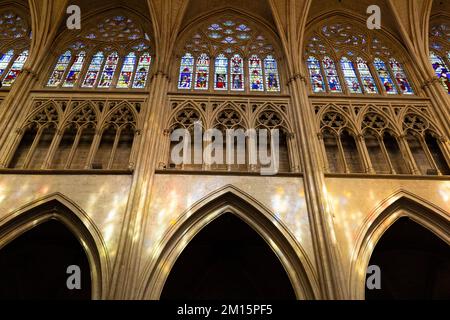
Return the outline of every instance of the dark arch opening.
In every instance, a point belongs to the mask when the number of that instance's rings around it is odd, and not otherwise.
[[[225,214],[215,220],[205,227],[188,245],[175,263],[167,280],[161,296],[161,300],[171,300],[175,299],[188,300],[236,300],[247,299],[256,300],[273,299],[278,300],[297,299],[288,276],[279,259],[261,236],[247,224],[233,214]]]
[[[395,299],[403,300],[410,299],[450,299],[450,246],[430,231],[408,218],[401,218],[384,234],[374,249],[369,265],[376,265],[380,267],[381,273],[381,290],[369,290],[366,285],[366,300]]]
[[[50,220],[39,225],[17,238],[0,250],[0,299],[27,300],[86,300],[91,299],[91,277],[89,263],[86,253],[78,240],[65,225],[56,220]],[[72,275],[67,273],[67,268],[73,265],[79,266],[81,271],[81,290],[69,290],[67,286],[67,279]]]

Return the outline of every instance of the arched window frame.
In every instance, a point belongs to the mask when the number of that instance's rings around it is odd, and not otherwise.
[[[279,57],[279,48],[275,46],[274,36],[267,32],[263,28],[256,26],[254,22],[239,17],[226,15],[226,16],[214,19],[208,19],[206,23],[198,28],[193,32],[190,30],[185,41],[180,41],[180,46],[176,49],[178,53],[176,56],[177,62],[177,66],[174,70],[175,76],[178,80],[176,90],[182,93],[193,92],[225,93],[240,94],[278,94],[286,89],[281,85],[283,82],[282,61]],[[230,38],[230,43],[216,45],[213,39],[208,38],[207,33],[214,34],[217,30],[221,30],[221,25],[215,26],[219,21],[221,23],[225,21],[234,21],[233,27],[240,28],[242,25],[242,29],[236,33],[242,32],[244,38],[249,39],[249,46],[245,48],[237,46],[233,47],[234,42]],[[197,70],[196,62],[200,54],[207,53],[210,59],[208,90],[195,90],[195,77]],[[215,89],[215,59],[222,54],[228,59],[228,68],[227,73],[228,77],[227,90]],[[261,61],[261,77],[264,89],[263,91],[252,91],[250,87],[250,83],[249,60],[255,53]],[[270,56],[274,58],[276,62],[280,90],[267,91],[266,78],[266,72],[264,64],[264,60]],[[187,54],[191,54],[194,59],[192,86],[190,88],[186,87],[181,87],[181,75],[182,59]],[[231,64],[232,60],[235,55],[239,55],[243,62],[242,68],[243,74],[243,90],[232,89],[232,79]],[[262,53],[257,50],[261,50],[254,45],[257,41],[265,41],[267,44]],[[251,30],[251,38],[247,38],[246,30]],[[220,29],[211,28],[214,26]]]
[[[350,23],[341,18],[337,18],[311,27],[303,58],[306,66],[308,57],[313,55],[320,61],[322,73],[324,76],[326,92],[311,93],[315,95],[321,95],[336,94],[357,96],[362,95],[394,96],[391,94],[387,94],[379,78],[379,76],[374,64],[374,60],[378,58],[388,64],[388,59],[393,58],[399,62],[407,79],[409,85],[415,95],[413,80],[409,75],[408,65],[403,62],[406,60],[404,52],[389,49],[401,46],[395,46],[395,40],[389,35],[381,34],[381,32],[371,33],[367,33],[364,28],[356,23]],[[341,60],[344,56],[351,61],[354,67],[362,92],[360,93],[351,93],[347,85],[342,68]],[[331,92],[329,88],[328,80],[325,74],[323,63],[324,57],[328,57],[334,62],[338,76],[341,81],[342,93],[335,92]],[[367,62],[368,67],[378,92],[377,94],[368,94],[364,88],[360,72],[357,67],[357,58],[360,57]],[[338,37],[338,42],[334,43],[324,35],[325,29],[335,25],[341,25],[345,27],[350,26],[349,30],[345,30],[348,39],[342,39]],[[390,66],[386,66],[397,90],[397,95],[412,95],[407,93],[403,93],[399,88]]]
[[[31,41],[31,32],[30,13],[14,5],[6,5],[0,9],[0,18],[9,19],[18,19],[15,24],[12,20],[11,23],[4,23],[2,27],[6,28],[5,32],[0,28],[1,35],[0,36],[0,55],[8,53],[12,50],[13,55],[0,76],[0,81],[4,82],[10,73],[13,66],[18,58],[26,51],[28,51],[27,59],[23,63],[18,71],[19,71],[10,84],[6,85],[3,85],[3,90],[9,90],[17,79],[23,68],[29,56],[29,52]]]
[[[153,67],[154,57],[154,46],[150,36],[148,36],[148,31],[151,27],[150,23],[131,13],[115,12],[110,12],[98,19],[86,22],[86,26],[74,37],[66,33],[61,34],[55,42],[61,44],[56,49],[54,53],[54,59],[48,67],[48,74],[42,86],[48,90],[64,88],[63,84],[53,87],[46,85],[54,70],[58,59],[61,54],[68,50],[72,52],[72,58],[67,69],[65,70],[64,79],[67,77],[68,70],[73,66],[75,56],[81,51],[86,51],[86,56],[80,74],[74,86],[69,89],[83,90],[136,91],[143,90],[148,87],[150,74]],[[118,39],[114,38],[107,41],[103,39],[97,39],[98,34],[94,32],[98,25],[109,19],[114,19],[117,17],[123,18],[134,25],[137,31],[137,35],[133,34],[127,38],[123,38]],[[100,80],[106,63],[107,57],[113,52],[117,52],[119,57],[110,86],[105,88],[99,87]],[[136,56],[132,75],[128,87],[118,87],[119,78],[121,74],[123,66],[129,53],[134,53]],[[101,52],[103,53],[103,60],[99,67],[99,71],[93,86],[84,85],[89,68],[95,55]],[[144,87],[141,87],[135,83],[136,76],[139,72],[138,68],[141,57],[150,55],[150,67],[146,66],[147,74],[145,77],[140,77],[146,82]]]

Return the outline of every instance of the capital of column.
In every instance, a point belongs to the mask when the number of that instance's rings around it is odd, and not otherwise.
[[[288,83],[287,81],[288,86],[292,83],[298,80],[300,80],[304,82],[306,82],[306,79],[304,75],[300,73],[297,73],[295,74],[291,77],[289,78]]]
[[[33,79],[38,79],[38,75],[35,71],[30,68],[24,67],[22,70],[22,72],[28,74],[26,75],[30,75]]]
[[[152,80],[156,77],[160,77],[164,78],[169,81],[171,80],[169,75],[165,72],[161,70],[158,70],[156,71],[152,74],[151,79]]]
[[[427,88],[431,86],[435,83],[439,83],[439,78],[436,76],[434,76],[429,79],[424,81],[424,82],[421,87],[423,89]]]

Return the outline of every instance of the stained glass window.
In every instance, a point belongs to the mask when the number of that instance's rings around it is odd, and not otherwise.
[[[147,81],[147,80],[150,69],[151,61],[151,57],[149,53],[143,53],[139,59],[137,70],[133,84],[133,88],[141,89],[146,87]]]
[[[414,92],[410,84],[401,64],[396,60],[394,59],[390,59],[389,64],[393,73],[398,86],[402,94],[410,95],[414,94]]]
[[[3,81],[3,86],[7,87],[11,86],[17,78],[19,74],[20,74],[25,63],[28,57],[28,50],[25,50],[17,57]]]
[[[217,90],[227,90],[228,88],[228,59],[222,54],[220,54],[215,60],[215,70],[214,89]]]
[[[134,52],[131,52],[125,57],[119,77],[117,85],[117,88],[129,88],[132,82],[132,79],[134,72],[136,64],[136,56]]]
[[[209,74],[210,59],[209,59],[208,55],[204,54],[202,54],[197,58],[196,69],[196,80],[195,89],[200,90],[208,90]]]
[[[14,55],[14,51],[12,49],[5,54],[0,54],[0,79],[7,69]]]
[[[430,38],[429,40],[431,52],[430,53],[430,60],[441,85],[443,86],[444,90],[450,94],[450,25],[448,20],[438,18],[438,21],[434,21],[430,26]]]
[[[269,92],[279,92],[280,90],[280,83],[277,64],[276,59],[272,57],[274,56],[268,55],[264,61],[265,74],[266,86],[266,90]]]
[[[366,61],[358,56],[357,60],[357,66],[361,77],[361,81],[363,85],[365,93],[374,94],[378,93],[378,90],[372,75],[370,71]]]
[[[321,70],[320,63],[318,59],[312,56],[310,56],[307,61],[307,65],[309,72],[312,89],[314,93],[318,93],[325,92],[325,87]]]
[[[439,80],[439,81],[446,91],[450,94],[450,72],[448,68],[443,61],[443,59],[435,54],[436,53],[432,52],[430,54],[430,59],[434,70]]]
[[[257,27],[239,17],[226,16],[215,21],[207,21],[199,26],[186,41],[183,48],[183,52],[189,52],[193,55],[186,55],[181,59],[181,63],[178,84],[178,89],[213,90],[220,91],[281,92],[280,76],[276,59],[274,59],[275,53],[274,47]]]
[[[66,51],[66,52],[62,54],[59,58],[57,63],[51,76],[47,84],[47,86],[51,87],[55,87],[59,86],[63,79],[64,74],[71,60],[72,55],[70,51]]]
[[[189,53],[186,54],[186,55],[182,57],[181,62],[180,70],[180,74],[178,86],[179,89],[191,89],[192,85],[192,81],[194,62],[194,57]]]
[[[244,65],[243,60],[240,55],[234,55],[232,59],[231,60],[231,90],[236,91],[243,91],[244,89]]]
[[[327,56],[325,57],[324,57],[322,61],[323,63],[323,67],[327,81],[330,92],[335,93],[342,93],[342,89],[337,71],[333,60]]]
[[[253,55],[249,60],[249,68],[250,78],[249,76],[250,84],[250,90],[253,91],[264,91],[263,74],[262,67],[262,63],[259,57],[255,55]]]
[[[385,62],[378,58],[377,58],[373,60],[375,61],[374,62],[375,70],[376,68],[381,83],[384,88],[385,92],[388,94],[398,94],[397,89],[392,79],[388,69],[385,63]]]
[[[3,8],[7,6],[4,3],[0,15],[0,34],[2,37],[2,39],[15,39],[24,38],[28,37],[29,32],[30,32],[27,19],[24,19],[22,16],[15,12],[7,9],[6,12]]]
[[[141,89],[146,86],[151,63],[150,46],[150,36],[143,31],[142,26],[133,19],[123,14],[107,13],[93,17],[94,21],[88,22],[82,32],[78,33],[76,38],[68,47],[68,51],[60,56],[55,68],[46,86],[55,87],[62,86],[66,88],[80,87],[85,88],[94,88]],[[123,55],[115,51],[113,44],[121,48],[131,48]],[[86,52],[92,48],[101,48],[94,52]]]
[[[112,84],[117,66],[119,58],[118,54],[117,52],[113,52],[107,57],[103,70],[103,72],[98,85],[99,88],[110,88]]]
[[[340,22],[334,23],[322,22],[314,31],[305,46],[305,57],[311,57],[318,56],[323,57],[321,61],[313,60],[307,60],[313,90],[318,93],[322,92],[359,94],[363,93],[370,94],[378,94],[383,91],[390,95],[401,94],[414,94],[412,88],[401,67],[394,71],[390,66],[390,60],[393,56],[392,43],[378,35],[374,34],[369,37],[363,32],[361,28],[351,22]],[[374,62],[368,63],[361,55],[374,58]],[[339,60],[333,60],[333,56],[337,56]],[[357,53],[361,53],[359,58]]]
[[[74,87],[78,79],[84,63],[85,57],[85,52],[80,52],[80,53],[76,55],[75,60],[67,75],[66,79],[63,85],[63,87]]]
[[[344,76],[345,81],[348,89],[350,93],[362,93],[362,90],[358,79],[355,72],[354,66],[352,61],[345,57],[344,56],[341,60],[341,66]]]
[[[90,88],[94,87],[104,61],[104,56],[103,52],[98,52],[93,56],[84,81],[82,87]]]

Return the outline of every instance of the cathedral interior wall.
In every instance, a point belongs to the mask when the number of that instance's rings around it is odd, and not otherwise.
[[[450,219],[450,182],[444,179],[432,180],[399,179],[391,178],[382,179],[372,178],[329,178],[326,181],[328,199],[332,208],[337,241],[342,257],[343,267],[346,277],[350,277],[351,267],[357,258],[358,240],[365,235],[365,227],[372,225],[377,217],[393,203],[405,195],[412,198],[416,201],[434,207],[442,212],[446,212]]]
[[[123,217],[128,199],[131,180],[131,176],[119,175],[54,175],[50,176],[42,175],[0,175],[0,221],[7,218],[18,210],[25,207],[32,208],[33,204],[54,194],[59,194],[80,209],[88,216],[99,231],[111,262],[113,262],[116,255],[119,238],[123,223]]]

